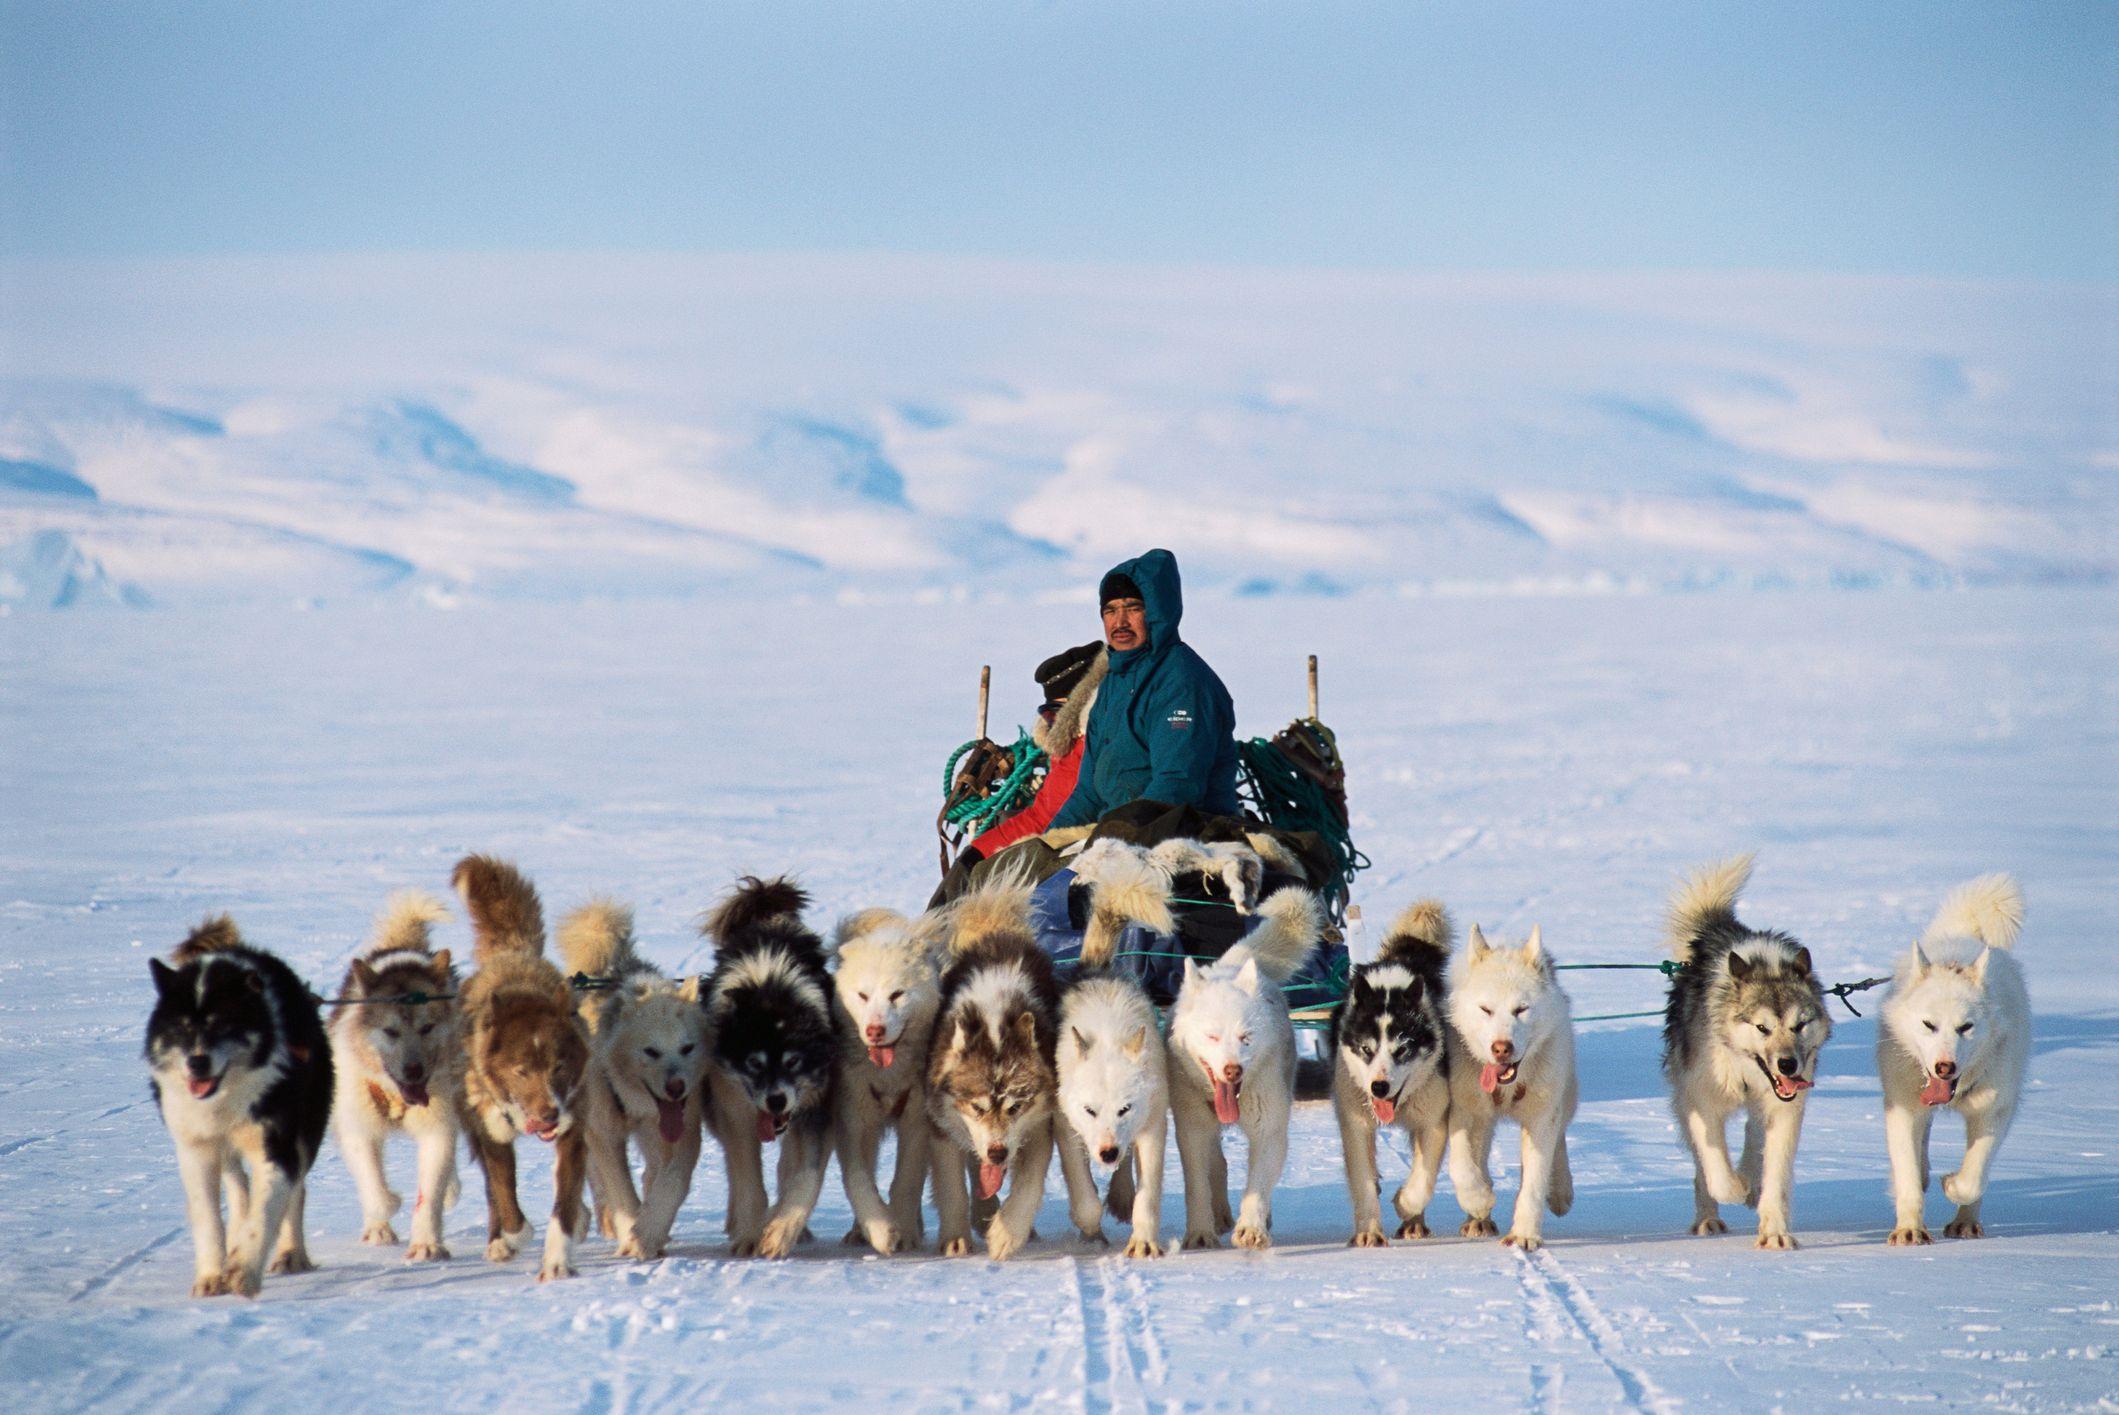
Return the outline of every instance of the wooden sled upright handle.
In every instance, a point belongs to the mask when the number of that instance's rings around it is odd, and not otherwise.
[[[982,665],[979,686],[976,740],[982,741],[987,740],[988,732],[990,686],[990,665]]]
[[[1310,720],[1318,720],[1319,702],[1318,657],[1312,653],[1307,660],[1308,716]]]

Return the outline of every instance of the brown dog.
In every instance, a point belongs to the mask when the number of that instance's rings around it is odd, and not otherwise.
[[[567,981],[545,957],[542,909],[534,887],[509,863],[475,854],[457,863],[451,879],[474,925],[477,971],[460,990],[459,1005],[466,1058],[464,1084],[467,1131],[485,1176],[489,1218],[488,1261],[507,1262],[521,1249],[529,1229],[517,1197],[514,1140],[526,1133],[556,1146],[555,1197],[539,1281],[575,1276],[571,1244],[584,1234],[585,1135],[574,1106],[589,1065],[589,1049]]]

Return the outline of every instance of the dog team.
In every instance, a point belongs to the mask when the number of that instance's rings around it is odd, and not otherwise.
[[[1056,1146],[1075,1227],[1101,1243],[1104,1212],[1129,1224],[1128,1257],[1160,1256],[1166,1132],[1174,1120],[1184,1191],[1183,1248],[1269,1247],[1273,1196],[1285,1159],[1298,1053],[1283,990],[1326,932],[1323,906],[1299,886],[1258,898],[1255,861],[1105,841],[1075,862],[1089,901],[1079,967],[1064,981],[1032,930],[1030,881],[1001,872],[957,901],[916,918],[881,908],[851,914],[828,943],[803,921],[808,898],[788,880],[744,879],[705,919],[716,962],[705,977],[671,980],[635,952],[630,910],[599,898],[561,920],[553,962],[537,891],[510,863],[473,854],[451,876],[475,931],[475,967],[466,978],[431,936],[447,908],[422,892],[391,898],[324,1020],[318,1002],[280,959],[245,942],[229,918],[209,919],[152,970],[157,997],[145,1039],[153,1090],[175,1145],[195,1250],[194,1296],[257,1294],[265,1272],[305,1272],[304,1184],[331,1126],[360,1194],[364,1243],[395,1245],[402,1198],[385,1176],[385,1140],[406,1133],[418,1153],[406,1259],[447,1260],[443,1216],[458,1197],[457,1154],[466,1140],[486,1184],[488,1260],[512,1260],[532,1235],[518,1195],[515,1142],[525,1134],[555,1147],[554,1196],[537,1276],[568,1278],[591,1216],[622,1258],[662,1256],[709,1133],[725,1152],[727,1237],[737,1256],[783,1257],[804,1241],[834,1153],[855,1221],[845,1240],[887,1254],[926,1244],[922,1198],[931,1183],[940,1252],[1007,1258],[1029,1241]],[[1446,1155],[1466,1237],[1499,1234],[1488,1155],[1502,1119],[1521,1130],[1521,1181],[1503,1243],[1532,1250],[1575,1199],[1565,1133],[1578,1103],[1572,1016],[1538,928],[1520,942],[1493,942],[1475,925],[1460,951],[1445,907],[1423,899],[1398,916],[1373,959],[1357,963],[1331,1023],[1333,1095],[1358,1246],[1385,1246],[1376,1136],[1393,1125],[1408,1139],[1411,1169],[1393,1197],[1397,1238],[1428,1237],[1427,1209]],[[1724,1203],[1756,1209],[1758,1247],[1792,1249],[1790,1199],[1806,1096],[1831,1025],[1809,951],[1792,936],[1739,923],[1734,907],[1752,869],[1749,855],[1702,868],[1669,902],[1665,943],[1673,962],[1662,1057],[1678,1127],[1695,1160],[1693,1234],[1725,1233]],[[1956,1210],[1944,1233],[1976,1238],[1987,1168],[2014,1115],[2029,1055],[2030,1005],[2012,950],[2024,913],[2015,881],[1997,873],[1959,887],[1899,963],[1880,1016],[1878,1047],[1895,1210],[1891,1244],[1924,1244],[1929,1131],[1939,1109],[1955,1109],[1967,1128],[1963,1162],[1940,1186]],[[1136,981],[1109,966],[1128,924],[1171,933],[1175,868],[1214,872],[1256,926],[1215,961],[1189,961],[1165,1020]],[[1248,1142],[1245,1190],[1232,1211],[1222,1137],[1234,1125]],[[1741,1109],[1744,1144],[1732,1163],[1725,1125]],[[877,1172],[884,1134],[895,1136],[894,1173]]]

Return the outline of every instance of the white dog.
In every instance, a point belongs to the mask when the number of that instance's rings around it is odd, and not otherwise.
[[[1115,1218],[1130,1218],[1131,1232],[1124,1251],[1127,1257],[1160,1257],[1159,1224],[1169,1107],[1166,1057],[1152,1004],[1138,985],[1129,979],[1105,976],[1076,983],[1063,997],[1057,1056],[1060,1107],[1065,1121],[1059,1128],[1059,1142],[1073,1220],[1086,1239],[1102,1242],[1101,1211],[1091,1164],[1110,1170],[1109,1208]]]
[[[1923,1203],[1928,1177],[1928,1141],[1937,1110],[1950,1106],[1964,1118],[1967,1144],[1959,1170],[1942,1178],[1942,1193],[1959,1208],[1944,1230],[1949,1237],[1983,1237],[1980,1210],[1989,1165],[2015,1114],[2029,1057],[2031,1010],[2021,971],[2011,952],[2025,913],[2020,889],[2007,874],[1992,874],[1962,885],[1947,898],[1923,936],[1902,960],[1881,1010],[1878,1049],[1896,1216],[1890,1244],[1926,1244],[1932,1240],[1924,1224]]]
[[[943,941],[940,915],[928,915],[917,922],[889,909],[867,909],[844,919],[836,930],[835,1002],[840,1024],[840,1070],[834,1098],[834,1140],[844,1186],[855,1217],[847,1242],[864,1242],[885,1255],[924,1241],[922,1198],[930,1162],[931,1126],[926,1115],[925,1081],[931,1035],[939,1001],[938,951]],[[894,1132],[897,1151],[887,1206],[879,1189],[877,1167],[882,1136]]]
[[[1296,1065],[1293,1029],[1280,985],[1300,968],[1322,935],[1323,911],[1312,892],[1290,887],[1279,890],[1258,906],[1259,926],[1206,969],[1187,959],[1181,989],[1171,1012],[1168,1044],[1174,1114],[1186,1188],[1186,1248],[1214,1248],[1230,1222],[1221,1126],[1241,1123],[1249,1143],[1246,1192],[1234,1224],[1234,1242],[1247,1248],[1270,1246],[1271,1198],[1285,1162]]]
[[[583,992],[577,1009],[589,1032],[593,1071],[585,1084],[589,1175],[602,1223],[622,1258],[653,1259],[664,1255],[678,1211],[688,1194],[701,1153],[706,1057],[706,1023],[696,978],[675,984],[635,951],[631,909],[607,900],[594,900],[569,915],[558,931],[559,950],[568,972],[612,980],[610,987]],[[629,1140],[643,1157],[642,1187],[636,1191],[627,1154]]]
[[[1491,1217],[1495,1205],[1489,1163],[1493,1133],[1504,1116],[1521,1126],[1521,1184],[1510,1229],[1502,1242],[1529,1251],[1542,1246],[1543,1211],[1564,1216],[1572,1206],[1573,1184],[1564,1135],[1576,1109],[1578,1096],[1571,1009],[1535,926],[1522,946],[1493,947],[1474,924],[1465,951],[1453,957],[1448,978],[1448,1016],[1451,1024],[1449,1166],[1459,1204],[1467,1215],[1460,1232],[1465,1236],[1493,1236],[1498,1230]]]

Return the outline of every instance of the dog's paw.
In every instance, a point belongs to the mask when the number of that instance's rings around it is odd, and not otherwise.
[[[363,1244],[379,1246],[394,1245],[399,1242],[399,1236],[388,1221],[366,1225],[360,1239]]]
[[[554,1257],[547,1257],[543,1263],[537,1277],[538,1282],[543,1283],[578,1277],[578,1271],[570,1261]]]
[[[796,1247],[811,1238],[806,1226],[800,1221],[775,1220],[767,1224],[759,1242],[757,1251],[759,1256],[774,1259],[789,1257]]]
[[[1431,1236],[1432,1231],[1422,1215],[1417,1215],[1407,1219],[1400,1225],[1396,1236],[1400,1239],[1415,1240],[1424,1239]]]
[[[740,1258],[750,1258],[760,1255],[760,1239],[754,1237],[732,1238],[730,1246],[731,1255]]]
[[[280,1252],[272,1259],[267,1272],[274,1274],[298,1274],[314,1271],[317,1265],[305,1250],[288,1249]]]
[[[1923,1225],[1894,1227],[1887,1239],[1888,1246],[1917,1246],[1931,1244],[1933,1240],[1930,1232]]]
[[[1760,1229],[1755,1241],[1755,1247],[1762,1250],[1785,1251],[1793,1251],[1799,1248],[1799,1244],[1792,1234],[1783,1229]]]
[[[1513,1247],[1525,1253],[1536,1251],[1544,1246],[1543,1238],[1537,1233],[1520,1233],[1512,1231],[1501,1239],[1502,1245]]]
[[[1710,1236],[1726,1234],[1729,1227],[1724,1220],[1717,1216],[1701,1218],[1695,1221],[1689,1231],[1693,1236]]]
[[[1945,1235],[1953,1239],[1964,1238],[1984,1238],[1984,1230],[1982,1224],[1976,1219],[1959,1216],[1953,1218],[1945,1227]]]
[[[848,1242],[867,1246],[880,1255],[888,1256],[901,1250],[906,1244],[896,1224],[889,1221],[878,1221],[864,1230],[858,1227],[848,1237]]]
[[[1941,1192],[1952,1203],[1962,1207],[1978,1203],[1983,1196],[1983,1189],[1976,1188],[1961,1177],[1961,1172],[1954,1172],[1943,1177],[1940,1183]]]
[[[972,1246],[968,1235],[943,1239],[939,1251],[942,1256],[952,1258],[969,1257],[972,1252]]]
[[[1460,1226],[1460,1236],[1471,1238],[1496,1237],[1499,1232],[1498,1226],[1487,1216],[1467,1217]]]
[[[852,1247],[867,1245],[872,1245],[871,1240],[860,1224],[856,1222],[841,1239],[842,1245]]]
[[[1725,1178],[1710,1178],[1706,1186],[1712,1198],[1719,1204],[1736,1205],[1750,1205],[1753,1201],[1753,1196],[1741,1178],[1732,1174]]]
[[[1379,1226],[1357,1230],[1348,1241],[1348,1246],[1358,1248],[1384,1248],[1390,1246],[1390,1241]]]
[[[1156,1239],[1136,1234],[1129,1238],[1122,1251],[1124,1256],[1130,1259],[1153,1258],[1164,1256],[1164,1251],[1160,1246]]]
[[[223,1273],[216,1272],[198,1276],[192,1286],[190,1295],[194,1298],[208,1298],[226,1295],[228,1291]]]
[[[435,1243],[414,1243],[408,1246],[404,1259],[409,1263],[436,1262],[447,1262],[453,1257],[450,1251],[443,1243]]]
[[[229,1263],[222,1271],[220,1278],[223,1291],[228,1295],[254,1299],[258,1294],[261,1286],[260,1278],[245,1264]]]
[[[1017,1237],[997,1222],[987,1232],[987,1256],[993,1261],[1005,1261],[1023,1248],[1025,1240]]]
[[[1271,1247],[1272,1239],[1266,1226],[1244,1222],[1237,1225],[1232,1236],[1233,1240],[1238,1247],[1254,1250],[1263,1250]]]
[[[658,1242],[650,1243],[637,1230],[616,1246],[616,1256],[637,1261],[651,1261],[659,1259],[665,1255],[666,1243]]]
[[[1181,1246],[1186,1250],[1214,1250],[1222,1247],[1218,1233],[1204,1230],[1191,1230],[1186,1233]]]
[[[618,1236],[616,1224],[611,1212],[608,1208],[599,1208],[596,1212],[596,1225],[601,1236],[607,1239],[614,1239]]]

